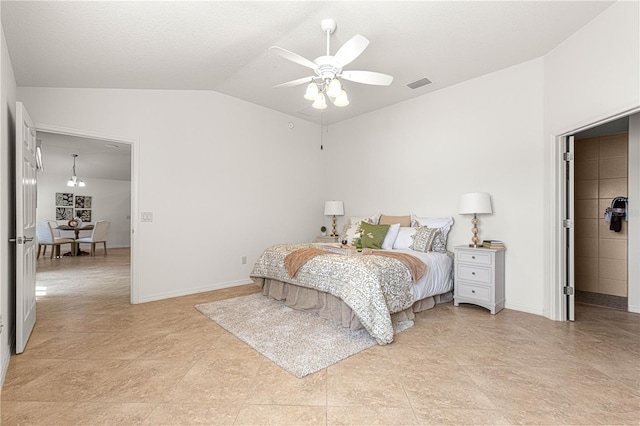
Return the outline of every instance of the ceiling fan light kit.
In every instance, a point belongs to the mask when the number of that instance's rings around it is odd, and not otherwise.
[[[308,83],[305,93],[304,98],[313,102],[312,107],[322,110],[327,108],[327,97],[335,106],[342,107],[349,105],[348,97],[340,80],[342,79],[364,84],[386,86],[392,84],[393,76],[370,71],[344,71],[343,68],[352,62],[365,50],[369,43],[366,38],[358,34],[351,38],[337,51],[335,56],[330,55],[330,37],[337,27],[336,21],[332,19],[323,19],[321,23],[321,28],[326,35],[327,41],[326,55],[317,58],[311,61],[299,55],[274,45],[269,49],[274,53],[286,59],[311,69],[315,72],[314,76],[301,78],[274,86],[274,88],[292,87],[302,84]]]

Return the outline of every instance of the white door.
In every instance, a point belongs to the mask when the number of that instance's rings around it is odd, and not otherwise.
[[[571,321],[575,320],[575,248],[575,230],[574,199],[575,195],[574,186],[574,136],[565,137],[563,158],[564,162],[565,198],[564,219],[563,223],[564,229],[563,237],[564,241],[565,275],[563,290],[565,298],[565,319]]]
[[[35,238],[36,214],[36,130],[34,125],[21,102],[17,102],[16,109],[16,175],[16,286],[16,353],[23,352],[36,321],[36,242]]]

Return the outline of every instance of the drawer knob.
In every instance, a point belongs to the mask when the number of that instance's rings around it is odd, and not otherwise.
[[[475,272],[472,272],[472,275],[475,275]]]
[[[475,290],[471,290],[473,291],[471,292],[475,294]]]
[[[472,259],[475,259],[475,256],[472,256]]]

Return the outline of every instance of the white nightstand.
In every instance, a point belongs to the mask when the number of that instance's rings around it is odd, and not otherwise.
[[[455,251],[455,270],[454,307],[462,303],[471,303],[490,310],[491,314],[495,314],[504,308],[505,297],[504,284],[504,249],[475,248],[466,246],[456,246]]]
[[[317,236],[316,241],[318,243],[337,243],[339,237],[337,236],[332,236],[326,235],[328,236]]]

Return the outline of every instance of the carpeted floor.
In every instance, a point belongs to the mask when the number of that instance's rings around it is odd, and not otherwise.
[[[365,329],[352,331],[316,315],[291,309],[282,302],[269,298],[258,293],[250,295],[203,304],[195,305],[196,309],[278,365],[299,378],[323,369],[376,344],[374,340]],[[396,334],[412,326],[414,322],[408,321],[393,325]]]

